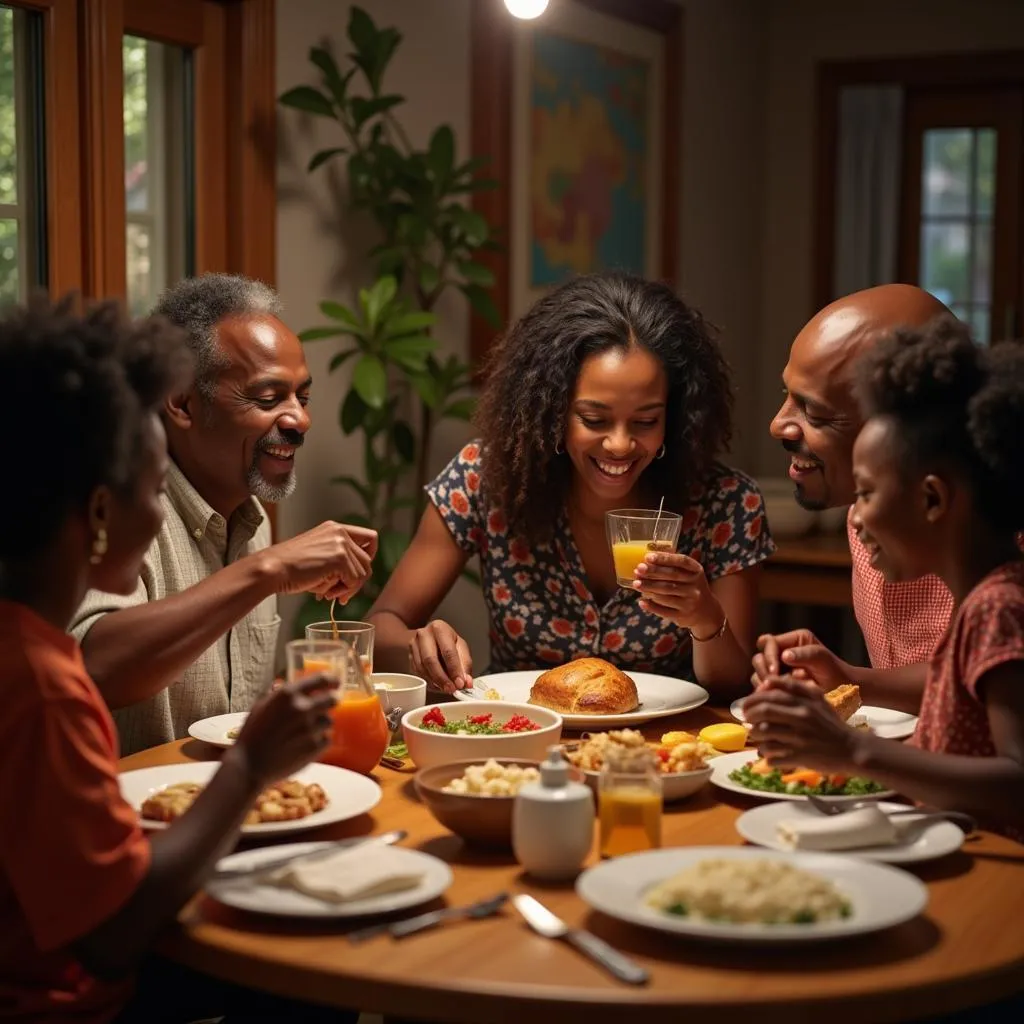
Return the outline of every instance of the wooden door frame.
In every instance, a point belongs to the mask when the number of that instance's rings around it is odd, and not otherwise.
[[[512,161],[511,154],[514,20],[501,4],[475,0],[471,7],[471,156],[489,158],[487,174],[499,183],[495,189],[474,194],[472,207],[486,218],[505,247],[499,251],[482,251],[475,258],[493,272],[496,281],[491,291],[502,325],[507,323],[510,312],[510,242]],[[583,6],[664,35],[666,56],[662,119],[663,137],[662,167],[672,170],[672,187],[663,175],[661,258],[663,277],[674,284],[678,267],[678,244],[681,193],[680,150],[683,76],[683,9],[672,0],[575,0]],[[470,321],[470,361],[479,369],[495,336],[495,329],[474,311]]]
[[[1024,86],[1024,51],[992,51],[858,61],[824,62],[818,64],[816,78],[816,131],[814,161],[814,222],[812,263],[814,274],[812,297],[814,305],[807,316],[831,302],[834,267],[836,180],[838,158],[839,102],[842,88],[853,85],[888,84],[900,85],[909,91],[963,87]]]

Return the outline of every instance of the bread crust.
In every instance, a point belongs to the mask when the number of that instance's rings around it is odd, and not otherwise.
[[[545,707],[563,714],[609,715],[630,713],[638,708],[639,702],[636,686],[630,677],[610,663],[599,658],[580,658],[544,672],[534,683],[530,692],[529,703]]]

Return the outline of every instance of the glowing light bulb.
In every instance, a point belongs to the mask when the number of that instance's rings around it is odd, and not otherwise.
[[[511,15],[524,20],[538,18],[546,9],[550,0],[504,0],[505,5]]]

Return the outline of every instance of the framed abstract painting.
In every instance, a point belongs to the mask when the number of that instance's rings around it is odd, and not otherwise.
[[[667,280],[674,279],[678,225],[682,9],[667,0],[564,0],[553,2],[545,16],[532,22],[510,19],[500,3],[474,3],[472,155],[488,157],[499,188],[477,196],[474,205],[498,230],[502,249],[489,254],[488,265],[495,277],[493,295],[503,322],[517,318],[547,291],[577,274],[616,269]],[[495,333],[481,321],[473,321],[472,346],[474,361],[482,357]]]

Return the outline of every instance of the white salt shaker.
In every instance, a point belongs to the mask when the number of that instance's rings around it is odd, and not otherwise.
[[[595,812],[592,793],[586,785],[570,779],[570,766],[559,746],[550,746],[545,760],[539,767],[540,781],[522,786],[517,795],[513,809],[512,832],[513,850],[517,860],[529,874],[541,879],[556,880],[571,878],[579,872],[592,847]]]

